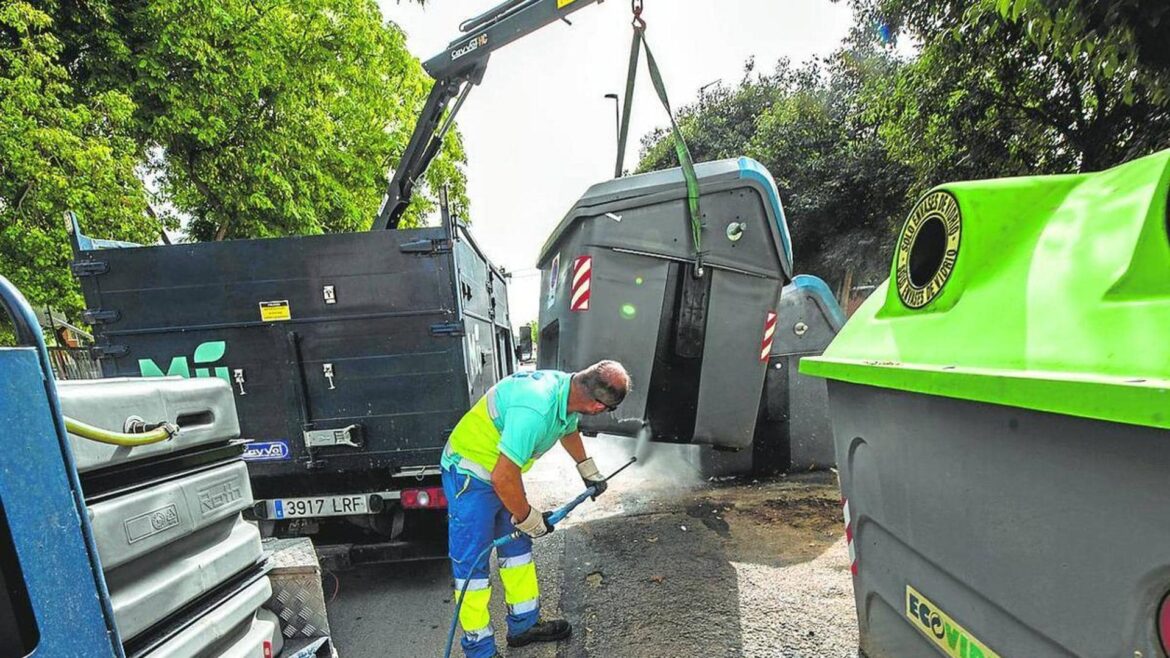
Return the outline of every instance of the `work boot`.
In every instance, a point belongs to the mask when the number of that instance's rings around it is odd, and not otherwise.
[[[542,620],[526,631],[516,635],[509,635],[506,640],[509,647],[516,648],[539,642],[555,642],[570,638],[572,631],[571,625],[566,620],[556,620],[546,621]]]

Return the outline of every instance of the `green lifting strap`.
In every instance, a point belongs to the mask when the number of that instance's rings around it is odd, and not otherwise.
[[[640,50],[645,49],[648,68],[654,88],[670,120],[675,150],[683,172],[687,188],[688,207],[695,257],[695,276],[703,275],[701,235],[703,229],[699,185],[692,158],[682,132],[674,116],[660,71],[644,34],[646,25],[640,16],[640,6],[636,5],[633,37],[620,135],[615,177],[621,177],[623,173],[624,155],[627,142],[630,116]]]

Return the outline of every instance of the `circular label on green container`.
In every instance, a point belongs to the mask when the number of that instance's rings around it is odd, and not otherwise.
[[[914,207],[901,231],[897,245],[895,275],[899,298],[905,306],[914,309],[923,307],[939,296],[954,269],[958,254],[962,227],[962,219],[959,206],[954,196],[944,191],[936,191],[926,195]]]

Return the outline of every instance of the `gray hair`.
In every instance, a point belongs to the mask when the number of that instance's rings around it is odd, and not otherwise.
[[[631,384],[630,377],[622,364],[612,360],[604,360],[590,366],[576,374],[575,380],[591,398],[611,407],[616,407],[623,401],[629,391]]]

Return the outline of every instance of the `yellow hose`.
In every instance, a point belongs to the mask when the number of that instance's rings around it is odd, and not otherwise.
[[[175,425],[168,423],[147,432],[131,434],[111,431],[96,427],[66,416],[64,417],[66,428],[68,432],[86,439],[106,444],[128,447],[134,447],[148,445],[168,440],[178,433],[178,429]]]

